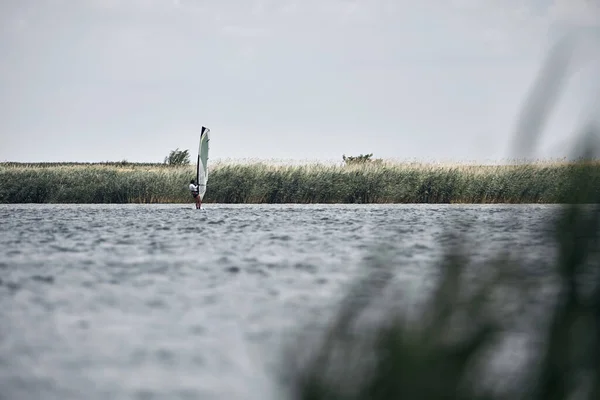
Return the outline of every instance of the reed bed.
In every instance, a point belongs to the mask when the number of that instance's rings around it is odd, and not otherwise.
[[[272,164],[265,160],[239,164],[228,162],[214,162],[210,171],[208,188],[204,202],[209,203],[481,203],[562,203],[568,201],[568,194],[561,190],[568,182],[570,174],[577,171],[584,172],[596,187],[600,188],[600,164],[596,161],[580,161],[569,162],[537,162],[526,164],[485,165],[448,163],[409,163],[383,162],[352,165],[315,163],[303,165]],[[42,163],[34,164],[0,163],[0,203],[183,203],[193,201],[186,187],[195,174],[195,166],[169,166],[162,164],[116,163]]]

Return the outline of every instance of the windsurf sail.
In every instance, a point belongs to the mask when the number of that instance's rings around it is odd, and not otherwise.
[[[208,157],[209,149],[210,133],[210,129],[203,126],[202,127],[200,138],[198,155],[197,164],[197,177],[196,175],[199,191],[199,195],[201,200],[202,200],[206,192],[208,177]]]

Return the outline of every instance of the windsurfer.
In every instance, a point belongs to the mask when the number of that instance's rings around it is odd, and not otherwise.
[[[199,191],[198,187],[195,183],[195,180],[192,179],[190,182],[189,189],[193,197],[196,201],[196,209],[200,209],[201,207],[202,202],[199,195]]]

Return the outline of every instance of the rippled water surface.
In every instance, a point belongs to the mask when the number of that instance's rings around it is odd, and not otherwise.
[[[0,399],[127,399],[132,398],[269,399],[281,398],[276,389],[276,367],[289,334],[302,330],[306,322],[330,311],[351,279],[363,270],[375,246],[382,246],[395,262],[400,279],[417,279],[438,258],[444,232],[469,234],[468,249],[473,255],[484,256],[493,249],[523,251],[533,259],[550,255],[552,250],[543,238],[555,206],[362,205],[206,205],[203,211],[187,205],[1,205],[0,215]]]

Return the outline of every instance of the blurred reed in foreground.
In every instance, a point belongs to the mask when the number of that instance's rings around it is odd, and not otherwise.
[[[458,236],[446,241],[448,251],[435,268],[439,275],[431,295],[423,304],[410,304],[404,300],[389,300],[390,293],[394,293],[394,273],[401,267],[383,259],[373,258],[365,266],[365,277],[357,281],[346,296],[329,327],[313,348],[297,342],[290,347],[283,361],[289,367],[284,377],[291,398],[299,400],[478,399],[533,399],[537,400],[600,399],[600,206],[596,167],[583,162],[598,154],[597,129],[592,128],[580,143],[583,151],[580,165],[538,169],[528,166],[511,169],[493,169],[495,177],[507,186],[497,186],[484,169],[479,169],[483,190],[487,194],[490,187],[519,187],[508,191],[518,198],[543,198],[562,199],[564,203],[535,240],[545,240],[549,254],[557,253],[549,265],[539,258],[534,268],[528,257],[509,253],[490,254],[486,262],[477,262],[469,257],[468,241]],[[563,78],[568,65],[560,48],[554,51],[530,101],[531,114],[525,112],[521,122],[523,137],[517,138],[517,144],[529,151],[534,144]],[[528,345],[511,354],[509,337],[528,335]],[[508,340],[509,358],[500,369],[499,360]],[[526,362],[519,360],[519,355],[526,355]],[[527,238],[520,238],[527,249]]]
[[[205,202],[214,203],[565,203],[571,194],[562,190],[573,173],[583,173],[600,191],[600,163],[580,160],[572,162],[538,163],[506,165],[483,165],[392,163],[388,162],[358,165],[271,165],[265,161],[252,164],[217,164],[211,168]],[[194,166],[172,166],[128,163],[84,164],[28,164],[4,163],[0,166],[0,203],[184,203],[193,201],[187,190],[188,183],[195,175]]]

